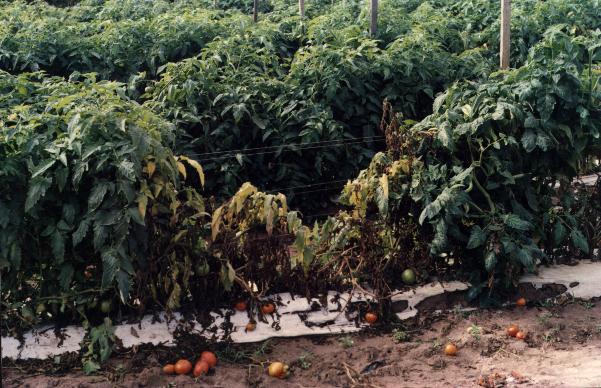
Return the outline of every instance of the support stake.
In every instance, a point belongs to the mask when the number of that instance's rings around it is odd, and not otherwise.
[[[370,31],[370,35],[373,39],[376,36],[377,32],[378,7],[378,0],[371,0],[371,14]]]
[[[501,0],[501,18],[500,61],[500,69],[505,70],[509,68],[510,60],[510,30],[511,8],[511,0]]]

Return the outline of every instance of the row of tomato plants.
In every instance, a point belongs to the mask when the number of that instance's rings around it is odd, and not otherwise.
[[[2,143],[0,219],[0,266],[3,270],[3,303],[14,327],[35,321],[35,314],[68,320],[102,316],[113,304],[141,312],[154,305],[174,309],[187,304],[219,304],[226,294],[248,292],[248,281],[262,286],[255,298],[271,290],[322,291],[323,285],[360,287],[367,275],[382,296],[408,266],[415,269],[423,280],[435,267],[489,273],[488,287],[498,280],[511,283],[522,268],[531,269],[567,243],[587,254],[598,244],[593,231],[580,228],[592,208],[583,206],[583,194],[566,189],[585,157],[599,152],[600,115],[598,53],[594,48],[597,35],[575,38],[555,30],[533,49],[525,67],[496,75],[486,82],[457,84],[435,100],[434,113],[417,124],[392,115],[386,131],[389,152],[376,154],[369,167],[345,187],[340,201],[349,207],[312,228],[304,225],[298,212],[289,210],[284,194],[266,194],[245,183],[224,206],[201,195],[205,171],[195,159],[172,152],[178,130],[172,124],[126,97],[124,85],[84,77],[67,81],[37,73],[14,76],[1,72]],[[559,194],[552,187],[558,180],[563,184]]]

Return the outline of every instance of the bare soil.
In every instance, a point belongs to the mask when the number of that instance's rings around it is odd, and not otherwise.
[[[480,310],[469,313],[458,311],[443,314],[423,316],[393,331],[374,328],[366,332],[346,336],[310,337],[291,339],[274,339],[260,344],[219,346],[220,362],[210,375],[197,379],[187,376],[164,376],[160,369],[170,350],[161,347],[133,349],[112,359],[103,373],[95,376],[86,376],[76,368],[66,371],[42,364],[28,363],[13,364],[3,370],[3,387],[186,387],[201,386],[224,387],[409,387],[601,387],[601,303],[568,301],[563,305],[533,306],[500,310]],[[290,364],[292,373],[287,380],[272,379],[265,372],[268,363],[275,360]],[[507,336],[504,329],[511,324],[517,325],[528,334],[524,342]],[[444,356],[443,349],[447,342],[455,343],[459,349],[456,356]]]

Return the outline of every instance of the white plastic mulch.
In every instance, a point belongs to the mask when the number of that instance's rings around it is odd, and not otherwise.
[[[173,314],[169,320],[165,314],[161,314],[157,317],[147,316],[137,323],[131,324],[122,324],[115,327],[115,334],[125,348],[147,343],[154,344],[174,345],[174,331],[179,327],[219,341],[228,339],[239,343],[256,342],[275,337],[295,337],[308,335],[349,333],[359,331],[365,325],[356,323],[356,315],[341,313],[341,308],[347,305],[349,293],[328,292],[327,306],[322,306],[318,299],[308,300],[303,297],[293,297],[286,293],[273,295],[268,299],[277,300],[277,317],[268,317],[266,322],[257,321],[255,331],[245,332],[246,325],[249,321],[248,312],[222,310],[210,313],[215,320],[210,326],[204,327],[195,320],[186,320],[178,313]],[[14,359],[43,359],[69,352],[78,352],[85,333],[82,327],[68,326],[61,331],[62,343],[50,326],[45,326],[25,334],[23,345],[14,337],[2,337],[2,356]],[[415,306],[426,298],[448,292],[464,290],[468,288],[468,284],[460,282],[434,283],[418,287],[412,290],[398,293],[393,296],[393,301],[407,300],[408,307],[397,315],[403,320],[417,315]],[[352,294],[351,302],[368,301],[370,297],[359,292]],[[223,327],[228,325],[228,321],[223,317],[229,313],[229,338]]]
[[[318,299],[308,300],[303,297],[293,297],[287,293],[274,295],[268,299],[278,300],[277,317],[268,317],[268,322],[257,321],[256,330],[246,333],[244,328],[249,321],[248,313],[222,309],[211,313],[215,321],[206,328],[194,320],[188,320],[176,313],[169,320],[164,313],[156,317],[146,316],[140,322],[132,324],[123,324],[116,326],[115,334],[126,348],[146,343],[155,344],[174,345],[174,331],[180,327],[218,341],[229,340],[239,343],[256,342],[275,337],[295,337],[308,335],[349,333],[361,330],[365,325],[353,315],[339,311],[347,305],[349,293],[330,292],[327,297],[327,305],[323,306]],[[50,327],[46,326],[27,333],[22,344],[14,337],[2,337],[2,356],[14,359],[43,359],[69,352],[78,352],[85,333],[82,327],[70,326],[62,330],[61,341]],[[588,299],[601,296],[601,262],[581,261],[578,265],[572,266],[561,265],[539,268],[539,275],[526,275],[521,279],[521,283],[530,283],[539,288],[546,284],[561,284],[566,286],[569,292],[575,297]],[[411,318],[417,314],[416,306],[425,299],[448,292],[466,290],[469,285],[461,282],[437,283],[417,287],[413,290],[396,293],[392,298],[393,302],[406,301],[409,307],[397,314],[400,320]],[[368,301],[370,296],[357,292],[352,295],[351,302]],[[226,333],[224,326],[229,326],[229,337]],[[229,320],[224,317],[229,314]]]

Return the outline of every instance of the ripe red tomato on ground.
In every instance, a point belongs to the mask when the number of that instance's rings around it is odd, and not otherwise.
[[[210,368],[212,368],[216,366],[218,361],[216,356],[213,352],[207,351],[203,351],[201,354],[200,361],[206,361]]]
[[[175,365],[173,364],[166,364],[163,368],[163,373],[170,375],[176,374],[175,373]]]
[[[203,360],[199,360],[195,365],[193,372],[193,377],[198,377],[202,375],[207,374],[210,368],[209,364],[205,361]]]
[[[192,365],[189,360],[181,359],[179,360],[178,360],[174,367],[175,373],[179,375],[184,374],[189,374],[192,370]]]
[[[376,322],[378,318],[377,314],[376,314],[372,312],[367,312],[364,317],[365,321],[369,323],[370,324],[372,324]]]
[[[457,347],[453,343],[449,343],[445,346],[444,351],[445,355],[450,356],[455,356],[457,353]]]
[[[519,329],[517,325],[511,324],[506,330],[507,335],[513,337],[517,336],[516,335],[519,331]]]

